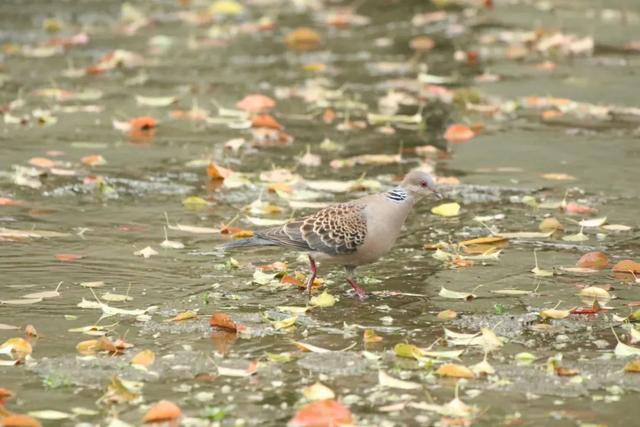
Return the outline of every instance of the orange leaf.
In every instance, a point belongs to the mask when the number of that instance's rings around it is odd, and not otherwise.
[[[264,95],[258,94],[252,94],[246,96],[240,101],[236,104],[236,107],[242,110],[252,113],[259,113],[275,107],[276,101],[269,97]]]
[[[155,362],[155,353],[150,350],[143,350],[137,354],[131,359],[130,363],[134,365],[138,365],[142,366],[147,367],[151,365]]]
[[[574,376],[579,374],[579,371],[576,369],[561,367],[557,367],[555,370],[556,375],[561,376]]]
[[[447,129],[443,137],[449,142],[454,143],[460,143],[465,142],[471,139],[476,135],[474,131],[469,127],[463,124],[451,124]]]
[[[158,123],[156,119],[152,117],[148,116],[143,116],[137,117],[128,121],[131,132],[149,130],[157,127]]]
[[[213,162],[210,162],[207,168],[207,175],[212,179],[216,180],[220,179],[223,180],[235,173],[231,170],[220,166]]]
[[[21,414],[12,414],[0,419],[1,427],[42,427],[38,420],[30,416]]]
[[[285,274],[281,279],[281,283],[294,285],[296,286],[303,287],[304,283],[293,276],[287,275]]]
[[[307,27],[300,27],[288,33],[285,37],[285,43],[289,48],[301,51],[311,50],[317,48],[321,42],[321,36],[314,30]]]
[[[617,272],[634,273],[640,273],[640,263],[635,262],[631,260],[623,260],[616,263],[613,267],[613,271]]]
[[[33,167],[34,166],[42,168],[51,168],[55,166],[55,162],[47,158],[41,157],[34,157],[29,160],[29,165],[30,163]]]
[[[288,423],[287,427],[322,427],[348,425],[353,424],[353,418],[349,409],[337,401],[332,399],[325,399],[312,402],[302,407]]]
[[[322,118],[325,124],[330,124],[335,120],[337,115],[336,114],[335,110],[334,110],[330,108],[326,108],[323,113]]]
[[[242,330],[246,329],[244,325],[240,325],[233,321],[231,317],[225,313],[217,312],[212,315],[210,319],[210,326],[224,329],[236,332],[242,331]]]
[[[85,156],[81,158],[81,162],[86,165],[91,166],[102,165],[106,164],[106,161],[102,155],[88,155],[90,156]]]
[[[0,407],[3,406],[6,400],[10,399],[16,395],[10,390],[5,388],[0,388]]]
[[[609,258],[605,253],[601,252],[590,252],[585,254],[580,258],[576,264],[576,266],[583,268],[587,268],[599,270],[607,268],[609,265]]]
[[[273,116],[266,114],[257,115],[252,118],[252,127],[263,127],[275,129],[283,129],[283,127]]]
[[[374,329],[366,329],[363,334],[363,339],[365,343],[372,343],[381,342],[383,339],[383,337],[377,335]]]
[[[4,197],[0,197],[0,206],[15,206],[22,205],[25,203],[24,202],[8,198]]]
[[[152,406],[143,417],[143,423],[157,423],[168,422],[176,420],[181,417],[182,413],[179,407],[174,403],[170,401],[165,400],[161,400]]]
[[[69,261],[75,261],[83,258],[83,255],[77,254],[65,253],[61,253],[63,254],[56,254],[55,256],[57,260],[62,261],[68,262]]]

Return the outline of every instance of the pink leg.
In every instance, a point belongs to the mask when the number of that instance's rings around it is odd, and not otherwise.
[[[353,279],[351,278],[347,278],[348,283],[349,283],[355,292],[356,294],[360,299],[364,299],[366,297],[366,293],[364,289]]]
[[[311,289],[314,281],[317,275],[317,269],[316,264],[314,259],[309,254],[309,260],[310,274],[308,277],[306,284],[306,289],[309,296],[311,295]]]
[[[366,293],[364,289],[360,286],[354,278],[353,276],[354,276],[355,267],[351,266],[346,266],[345,268],[347,275],[347,281],[351,286],[356,294],[360,299],[362,299],[366,297]]]

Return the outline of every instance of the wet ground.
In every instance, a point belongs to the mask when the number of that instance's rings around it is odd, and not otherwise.
[[[0,171],[0,344],[25,335],[24,327],[34,325],[38,337],[26,336],[32,348],[20,354],[6,342],[0,349],[0,384],[17,395],[5,404],[8,411],[36,415],[44,425],[138,425],[150,403],[167,398],[182,407],[184,425],[284,425],[315,396],[302,390],[318,381],[327,386],[361,426],[441,425],[514,426],[629,426],[637,424],[640,374],[627,367],[640,353],[638,331],[627,318],[640,305],[639,283],[631,273],[613,273],[611,266],[624,259],[638,260],[639,159],[640,7],[635,1],[371,1],[256,0],[243,2],[83,2],[5,1],[0,5],[0,107],[2,111]],[[449,200],[463,206],[457,217],[432,214],[433,200],[418,205],[394,250],[377,264],[357,270],[370,298],[355,299],[339,270],[320,267],[321,285],[338,301],[306,311],[307,297],[295,284],[305,278],[306,262],[295,253],[276,250],[220,251],[220,244],[264,225],[312,211],[319,206],[388,188],[414,166],[435,171]],[[564,228],[552,234],[517,235],[469,254],[454,244],[473,238],[509,232],[537,232],[543,219],[554,216]],[[485,358],[495,372],[463,379],[442,375],[451,350],[463,350],[453,362],[470,368]],[[610,265],[595,272],[565,270],[591,251],[605,251]],[[242,331],[209,326],[213,312],[230,316]],[[577,294],[593,285],[602,290],[599,309]],[[255,118],[241,109],[268,111],[284,129]],[[452,124],[462,124],[473,138],[443,137]],[[144,349],[154,352],[154,363],[129,363]],[[237,103],[252,93],[267,96],[275,105],[254,102]],[[256,268],[278,261],[287,262],[286,273]],[[444,330],[479,335],[482,341],[446,336]],[[437,353],[402,352],[401,342]],[[440,289],[474,294],[476,298],[460,299]],[[455,389],[466,406],[441,406],[454,399]],[[535,249],[541,272],[533,273]],[[79,345],[103,335],[108,340]],[[574,311],[543,314],[554,308]],[[313,31],[293,32],[303,25]]]

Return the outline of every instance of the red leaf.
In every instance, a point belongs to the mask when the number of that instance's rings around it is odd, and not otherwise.
[[[284,128],[273,116],[266,114],[261,115],[257,115],[252,118],[252,127],[262,127],[280,130]]]
[[[328,427],[333,426],[337,427],[343,425],[351,425],[353,422],[353,418],[349,409],[337,401],[332,399],[321,400],[310,403],[301,408],[287,424],[288,427]]]

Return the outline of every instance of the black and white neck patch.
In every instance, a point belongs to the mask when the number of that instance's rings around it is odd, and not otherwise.
[[[397,187],[392,189],[385,193],[385,197],[390,200],[394,202],[402,202],[408,199],[408,193],[403,189],[399,187]]]

